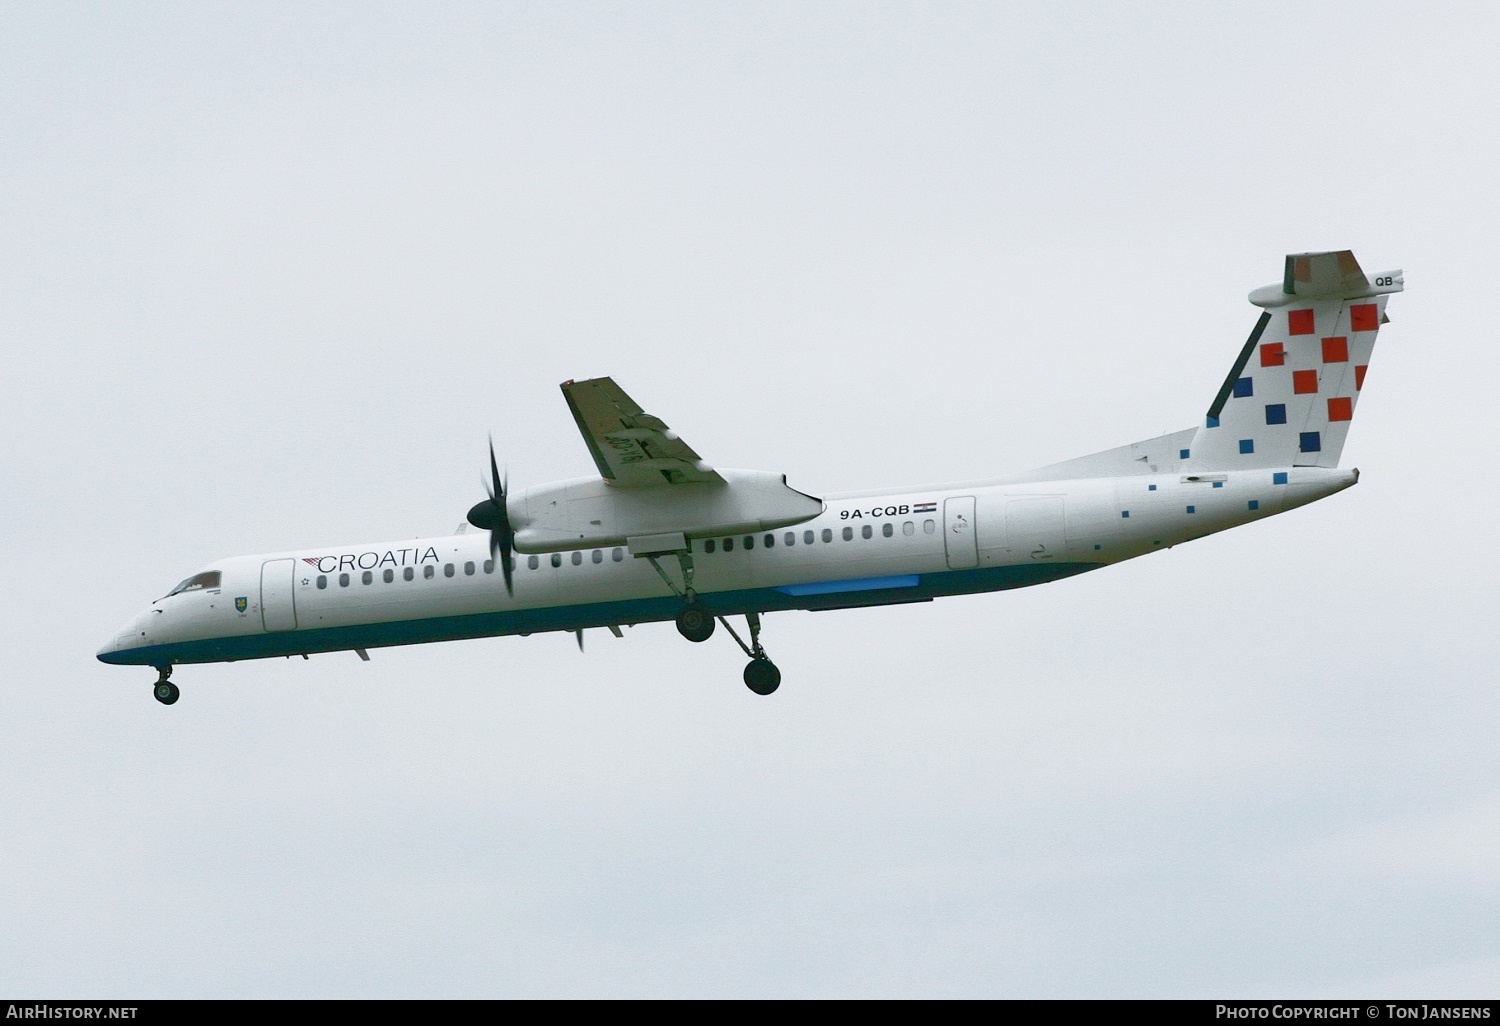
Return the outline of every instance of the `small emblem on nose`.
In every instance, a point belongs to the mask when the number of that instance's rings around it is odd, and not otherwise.
[[[248,601],[247,597],[237,597],[234,604],[237,611],[242,613],[246,611],[248,605]]]

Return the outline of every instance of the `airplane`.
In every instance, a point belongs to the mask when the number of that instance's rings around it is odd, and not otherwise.
[[[181,694],[170,678],[177,665],[350,651],[367,661],[369,648],[550,631],[575,632],[581,649],[584,629],[672,621],[685,639],[703,643],[722,625],[749,658],[743,681],[758,696],[776,692],[782,675],[761,644],[761,615],[786,610],[828,610],[914,602],[1037,585],[1090,571],[1305,505],[1356,484],[1360,472],[1337,467],[1389,296],[1405,288],[1401,270],[1367,276],[1348,250],[1287,255],[1282,280],[1249,293],[1260,316],[1201,421],[1192,427],[1015,475],[972,483],[866,491],[813,497],[772,472],[716,469],[608,377],[564,382],[560,387],[599,475],[510,490],[490,444],[487,492],[455,536],[333,546],[222,559],[195,573],[126,624],[96,655],[103,663],[154,667],[156,700],[171,706]],[[744,616],[748,643],[728,622]]]

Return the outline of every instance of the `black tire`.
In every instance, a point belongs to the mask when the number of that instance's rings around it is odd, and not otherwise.
[[[180,694],[178,687],[169,681],[158,681],[154,689],[154,696],[161,703],[165,705],[171,705],[178,701]]]
[[[769,695],[776,691],[781,682],[781,674],[775,664],[766,658],[755,658],[748,663],[743,674],[744,683],[753,692],[761,696]]]
[[[716,624],[714,616],[696,602],[683,605],[676,615],[676,625],[679,632],[688,640],[695,643],[700,643],[709,639],[714,632]]]

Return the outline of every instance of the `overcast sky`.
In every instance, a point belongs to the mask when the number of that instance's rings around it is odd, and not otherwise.
[[[1,608],[11,661],[0,707],[0,993],[45,996],[1489,996],[1500,979],[1500,702],[1496,684],[1495,408],[1500,13],[1490,4],[280,4],[8,2],[0,7]],[[715,465],[780,471],[810,493],[998,476],[1190,425],[1203,413],[1256,318],[1245,293],[1279,278],[1285,253],[1351,247],[1368,272],[1404,267],[1343,459],[1362,483],[1313,507],[1044,588],[884,609],[768,616],[764,639],[785,680],[769,700],[748,693],[729,638],[691,646],[668,623],[589,635],[585,655],[563,634],[178,669],[176,707],[151,700],[152,670],[99,665],[93,653],[127,618],[206,562],[229,555],[449,533],[479,497],[489,432],[519,486],[594,472],[556,383],[608,373]]]

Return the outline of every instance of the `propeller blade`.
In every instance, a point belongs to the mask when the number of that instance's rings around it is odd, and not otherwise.
[[[499,559],[507,593],[513,595],[513,578],[512,555],[514,548],[514,532],[510,524],[506,500],[508,473],[503,479],[499,469],[491,436],[489,443],[489,460],[491,467],[491,478],[484,482],[488,496],[487,500],[473,505],[468,514],[468,522],[474,526],[489,532],[489,549],[492,560]]]
[[[505,585],[508,594],[513,596],[513,549],[511,543],[512,534],[508,530],[500,539],[501,567]],[[491,535],[492,547],[494,544],[494,534]]]
[[[489,454],[492,473],[493,486],[490,492],[491,498],[503,503],[505,496],[505,491],[497,465],[492,435],[489,439]]]

